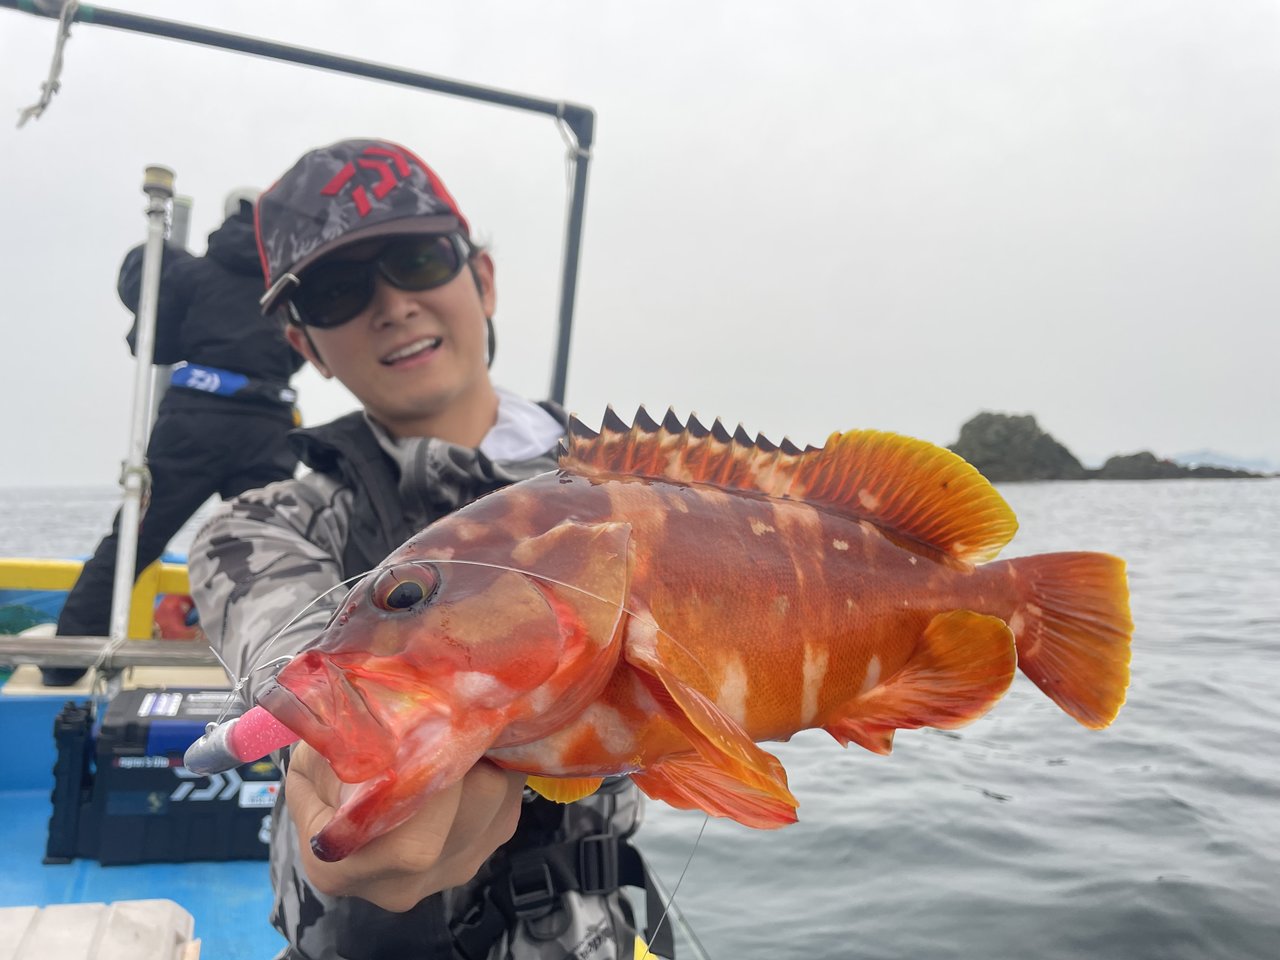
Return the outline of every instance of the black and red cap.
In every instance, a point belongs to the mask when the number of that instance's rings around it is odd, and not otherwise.
[[[285,299],[305,268],[340,247],[374,237],[424,233],[460,233],[469,239],[469,225],[437,174],[410,150],[389,141],[372,139],[349,139],[309,151],[257,200],[255,220],[257,239],[267,290],[261,301],[263,313],[272,313]]]

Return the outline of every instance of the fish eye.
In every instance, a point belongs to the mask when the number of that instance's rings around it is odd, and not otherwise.
[[[439,586],[439,578],[433,568],[417,564],[400,564],[379,573],[371,588],[371,599],[377,608],[390,612],[405,611],[429,599]]]

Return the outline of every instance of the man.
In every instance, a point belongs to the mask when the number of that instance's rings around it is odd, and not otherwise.
[[[535,404],[495,387],[489,377],[496,295],[493,260],[472,243],[467,221],[435,173],[407,149],[382,140],[348,140],[309,152],[259,199],[257,228],[267,283],[264,312],[285,311],[287,339],[325,376],[337,378],[363,407],[331,423],[292,434],[311,474],[244,495],[208,523],[192,547],[192,588],[209,640],[253,693],[270,679],[272,664],[303,649],[321,631],[346,591],[338,584],[368,571],[421,527],[492,490],[553,468],[564,414],[551,404]],[[524,776],[481,762],[458,783],[430,799],[412,819],[335,864],[315,859],[308,842],[338,806],[340,784],[319,755],[303,744],[293,749],[272,826],[273,921],[290,942],[282,956],[297,960],[441,958],[630,958],[634,936],[629,908],[612,882],[580,875],[582,851],[600,850],[606,863],[636,870],[636,852],[622,841],[638,825],[639,803],[635,786],[621,779],[575,805],[552,804],[524,790]]]
[[[288,382],[304,361],[277,330],[262,322],[259,307],[263,278],[254,232],[253,192],[243,187],[227,196],[224,223],[209,235],[206,255],[198,257],[173,244],[164,248],[156,316],[155,363],[176,366],[149,439],[146,459],[151,478],[150,502],[140,523],[135,571],[139,573],[159,557],[175,534],[214,493],[226,498],[292,476],[298,462],[286,439],[294,424],[294,393]],[[66,636],[106,636],[109,632],[120,517],[85,565],[58,618],[57,633]],[[137,315],[144,248],[141,244],[126,255],[120,270],[117,291],[123,303]],[[46,685],[74,684],[85,671],[77,668],[41,668]],[[135,348],[136,321],[126,341]]]

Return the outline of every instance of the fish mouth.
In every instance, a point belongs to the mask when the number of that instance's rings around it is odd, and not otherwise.
[[[346,857],[374,838],[394,829],[414,814],[431,795],[459,780],[480,760],[491,737],[491,731],[468,728],[467,724],[455,725],[452,716],[442,714],[426,718],[422,724],[407,732],[394,765],[365,781],[343,784],[339,789],[339,805],[331,819],[310,841],[313,853],[321,860],[332,862]]]
[[[321,663],[322,677],[309,672],[300,678],[281,675],[274,684],[257,697],[258,704],[325,757],[341,780],[350,783],[362,782],[380,774],[393,764],[397,751],[397,738],[370,709],[364,698],[347,681],[340,671],[326,663]]]
[[[399,744],[397,759],[401,764],[410,757],[415,767],[421,767],[424,771],[439,770],[442,766],[440,761],[451,742],[452,727],[448,718],[442,714],[428,718],[413,729]],[[343,781],[339,791],[340,803],[345,807],[353,797],[358,797],[376,788],[385,778],[386,768],[361,781]],[[443,785],[440,781],[442,776],[429,774],[420,778],[419,790],[429,792]]]
[[[379,359],[380,364],[391,366],[397,363],[416,358],[440,347],[443,341],[442,337],[437,335],[422,337],[395,349]]]

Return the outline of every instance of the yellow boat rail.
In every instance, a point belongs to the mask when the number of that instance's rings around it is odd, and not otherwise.
[[[138,576],[130,598],[130,614],[128,622],[128,636],[132,639],[152,639],[154,632],[154,609],[157,596],[169,594],[185,595],[190,593],[187,565],[155,561]],[[0,558],[0,589],[43,591],[69,591],[79,576],[84,562],[76,560],[25,558]]]

